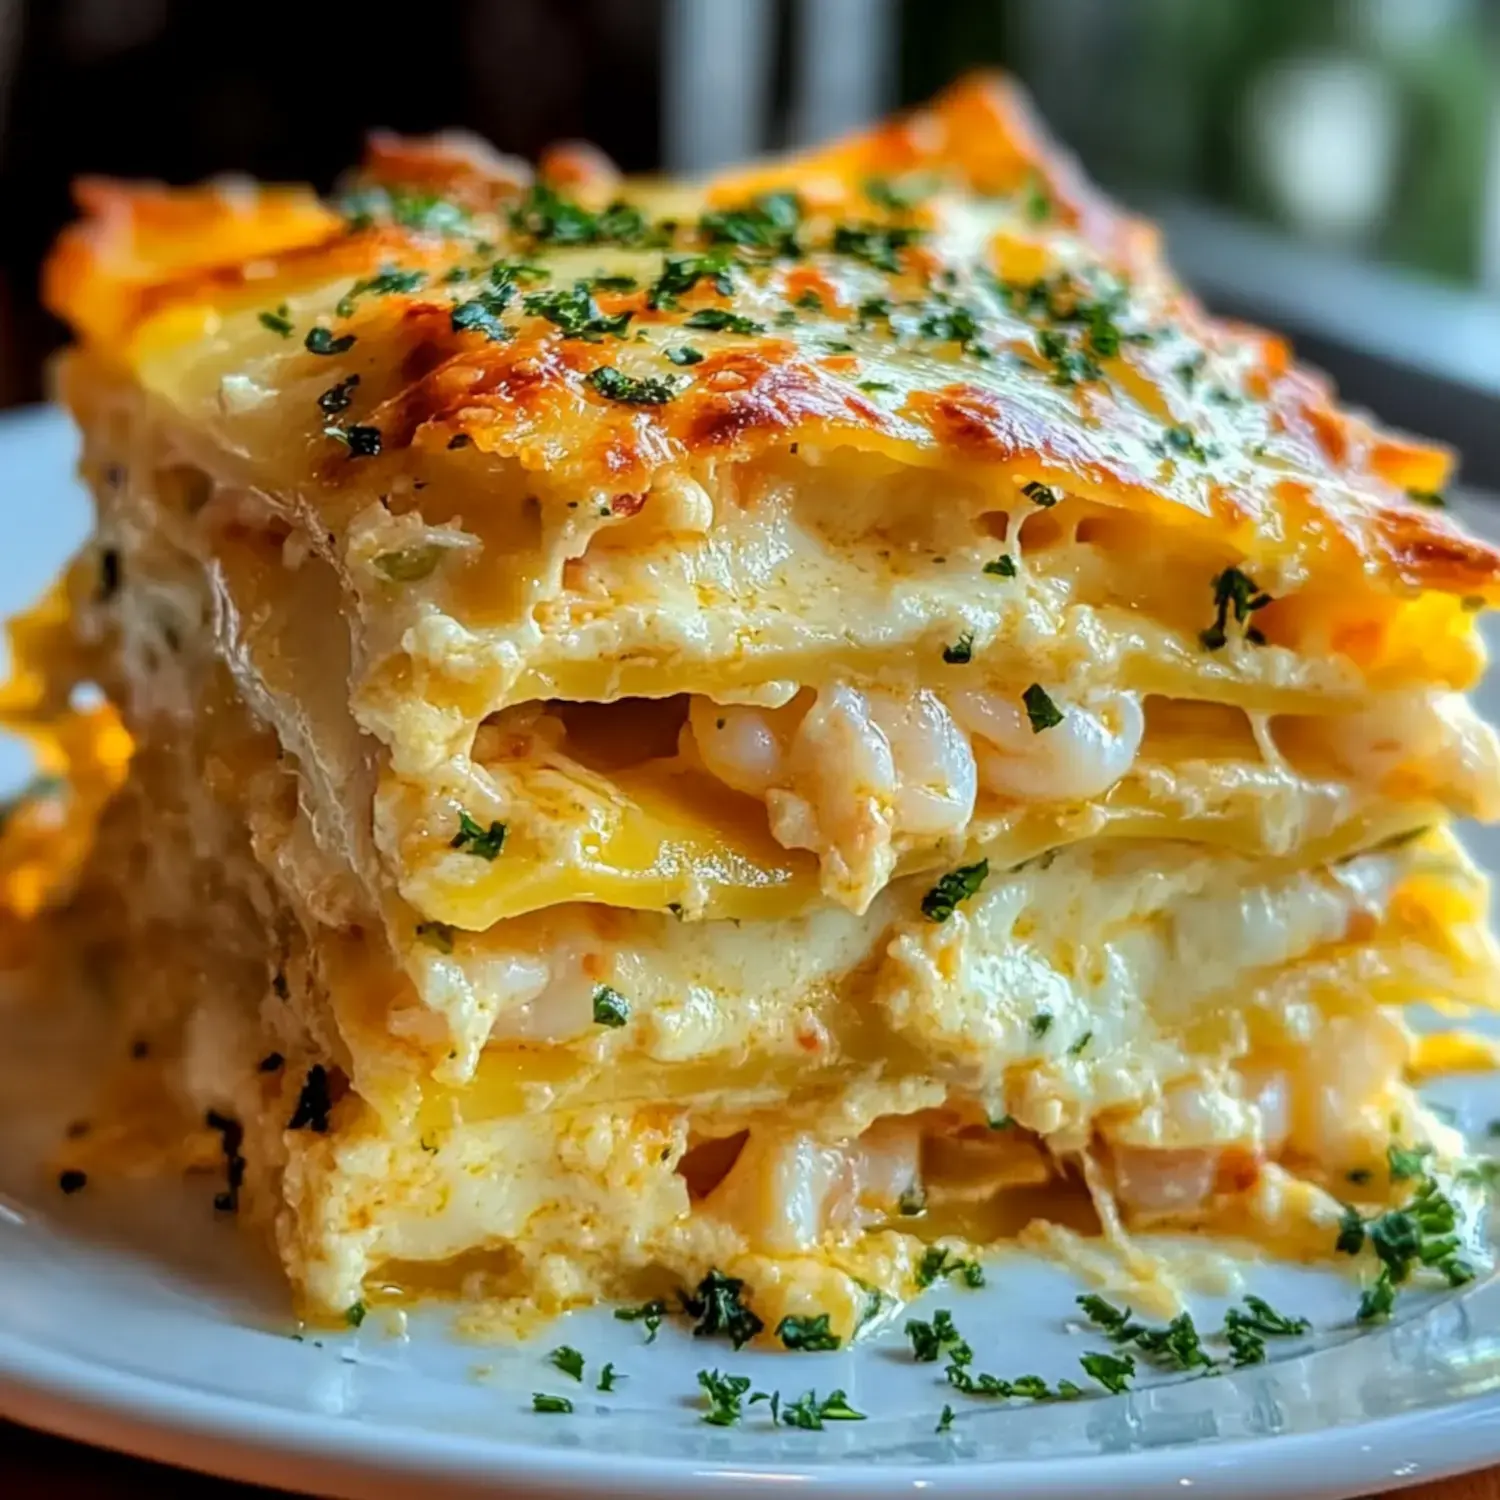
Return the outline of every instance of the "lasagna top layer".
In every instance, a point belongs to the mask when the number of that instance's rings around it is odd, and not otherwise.
[[[687,188],[626,180],[578,149],[544,158],[539,175],[463,143],[381,139],[337,206],[297,189],[82,187],[85,220],[64,237],[48,269],[48,296],[97,358],[124,370],[179,424],[184,460],[262,494],[336,571],[359,608],[361,715],[406,767],[452,755],[488,713],[517,702],[696,692],[731,702],[876,669],[927,685],[951,675],[955,651],[1018,689],[1036,671],[1265,707],[1429,680],[1467,687],[1480,664],[1469,613],[1500,594],[1495,551],[1461,533],[1438,509],[1449,456],[1352,416],[1271,334],[1210,319],[1167,272],[1149,228],[1106,205],[1044,144],[1005,85],[976,78],[921,111],[829,150]]]

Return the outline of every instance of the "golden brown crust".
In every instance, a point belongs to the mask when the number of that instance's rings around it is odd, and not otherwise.
[[[299,189],[125,187],[92,181],[79,185],[85,221],[63,234],[47,270],[47,300],[86,338],[137,364],[168,313],[207,307],[228,319],[292,291],[396,267],[421,273],[420,283],[316,321],[357,332],[365,406],[355,420],[379,430],[383,462],[459,441],[576,487],[642,494],[660,470],[750,457],[802,443],[1052,485],[1234,542],[1253,566],[1358,571],[1389,588],[1430,588],[1500,600],[1500,555],[1409,494],[1440,490],[1450,456],[1340,410],[1326,381],[1296,366],[1282,339],[1210,317],[1172,280],[1151,227],[1114,209],[1045,138],[1011,84],[976,74],[919,110],[818,152],[721,176],[699,193],[624,183],[590,150],[563,146],[544,160],[542,194],[596,216],[621,199],[640,209],[640,232],[614,236],[529,220],[538,201],[522,167],[459,137],[414,143],[377,135],[358,181],[384,205],[346,221]],[[625,320],[626,333],[584,333],[533,312],[524,282],[496,302],[491,336],[454,317],[463,300],[483,299],[485,253],[533,268],[545,290],[618,266],[633,284],[592,288],[596,317]],[[787,189],[799,195],[793,251],[746,244],[697,215],[740,208]],[[286,404],[313,477],[336,484],[369,462],[328,440],[318,411]],[[663,299],[652,290],[669,258],[708,254],[728,268],[723,288],[708,273]],[[621,375],[670,392],[651,401],[612,397],[600,385]],[[280,354],[287,378],[333,367],[300,352],[301,328]],[[871,178],[920,186],[909,203],[870,191]],[[457,231],[426,216],[433,201],[465,222]],[[691,365],[667,362],[684,342],[703,357]]]

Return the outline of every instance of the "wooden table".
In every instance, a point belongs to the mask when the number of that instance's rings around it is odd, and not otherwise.
[[[213,1480],[133,1459],[123,1457],[0,1423],[0,1495],[7,1500],[134,1500],[165,1500],[169,1497],[199,1497],[203,1500],[274,1500],[273,1492],[255,1487]],[[1400,1491],[1401,1500],[1500,1500],[1500,1468],[1482,1473]]]

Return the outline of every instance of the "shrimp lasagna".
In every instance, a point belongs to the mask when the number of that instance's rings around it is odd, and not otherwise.
[[[1483,884],[1444,825],[1500,809],[1496,741],[1464,699],[1484,665],[1475,616],[1500,598],[1500,557],[1443,514],[1448,456],[1352,414],[1270,334],[1212,320],[1169,274],[1152,230],[1101,200],[1042,137],[1006,83],[978,77],[916,112],[824,150],[691,184],[635,183],[578,146],[526,167],[467,140],[377,138],[336,202],[291,187],[79,185],[82,216],[52,254],[45,293],[77,335],[60,368],[98,527],[53,594],[16,626],[7,713],[64,777],[5,825],[5,901],[68,927],[105,987],[120,1062],[107,1092],[122,1117],[153,1109],[163,1159],[225,1171],[219,1203],[273,1238],[301,1307],[326,1317],[374,1295],[459,1289],[545,1310],[735,1277],[756,1326],[821,1314],[846,1338],[874,1306],[1007,1238],[1081,1248],[1164,1227],[1331,1255],[1342,1203],[1386,1196],[1392,1145],[1439,1165],[1460,1148],[1411,1091],[1418,1076],[1472,1059],[1476,1043],[1408,1029],[1402,1008],[1424,1002],[1451,1016],[1492,1003],[1496,968]]]

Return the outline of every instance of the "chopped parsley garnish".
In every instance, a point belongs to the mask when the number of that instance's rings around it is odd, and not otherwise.
[[[582,245],[615,244],[623,246],[640,246],[658,239],[659,235],[636,207],[621,201],[614,202],[601,212],[596,213],[563,196],[547,184],[535,182],[522,201],[510,214],[511,225],[518,232],[539,242],[557,245]]]
[[[617,1371],[613,1363],[606,1363],[601,1370],[596,1389],[604,1393],[612,1393],[617,1382],[625,1377]]]
[[[940,1434],[946,1432],[951,1428],[955,1418],[955,1414],[950,1404],[944,1404],[939,1419],[934,1431]]]
[[[730,268],[731,254],[726,248],[699,255],[667,256],[662,272],[648,290],[647,303],[652,310],[672,310],[678,307],[678,298],[694,289],[701,280],[709,280],[720,295],[730,296],[735,288]]]
[[[973,631],[966,631],[961,634],[956,641],[944,647],[942,654],[943,660],[949,664],[966,664],[972,661],[974,638]]]
[[[511,299],[511,290],[484,292],[475,298],[455,304],[450,311],[450,328],[455,333],[476,332],[484,334],[490,341],[501,342],[511,338],[511,330],[500,319],[499,314]]]
[[[383,440],[381,430],[371,425],[351,424],[347,426],[329,425],[324,428],[325,435],[339,440],[347,446],[350,457],[376,457],[381,453]]]
[[[736,1424],[741,1418],[743,1397],[749,1392],[751,1384],[749,1377],[733,1375],[723,1375],[717,1370],[711,1371],[699,1370],[696,1380],[708,1399],[709,1407],[702,1420],[710,1425],[729,1426]]]
[[[1266,1358],[1265,1338],[1270,1337],[1293,1337],[1310,1332],[1311,1325],[1308,1319],[1280,1314],[1263,1299],[1253,1295],[1246,1295],[1244,1309],[1230,1308],[1226,1313],[1222,1337],[1229,1343],[1232,1362],[1237,1366],[1260,1363]]]
[[[609,400],[632,405],[659,405],[671,401],[677,394],[677,389],[672,380],[659,377],[635,378],[609,366],[602,366],[590,372],[586,379],[589,386]]]
[[[363,1325],[367,1315],[367,1307],[363,1301],[356,1301],[345,1310],[345,1321],[351,1327],[357,1329]]]
[[[1204,445],[1190,427],[1180,424],[1174,424],[1166,428],[1164,435],[1165,447],[1175,453],[1205,463],[1215,455],[1215,450]]]
[[[352,403],[352,393],[360,383],[360,375],[351,373],[320,394],[318,401],[319,409],[326,415],[332,417],[347,411]]]
[[[459,816],[459,830],[449,841],[451,847],[492,862],[502,850],[507,834],[507,825],[498,821],[492,821],[486,830],[465,811],[461,810]]]
[[[968,1395],[1005,1399],[1019,1398],[1037,1401],[1076,1399],[1084,1394],[1082,1389],[1071,1380],[1060,1380],[1054,1388],[1038,1375],[1030,1374],[1008,1380],[986,1373],[973,1373],[963,1364],[954,1361],[946,1368],[945,1375],[950,1385]]]
[[[58,1174],[58,1187],[63,1194],[71,1196],[82,1190],[87,1184],[87,1174],[79,1169],[65,1169]]]
[[[533,1393],[533,1411],[538,1413],[557,1414],[571,1414],[574,1409],[571,1400],[563,1396],[537,1392]]]
[[[824,1313],[808,1318],[792,1316],[784,1317],[774,1331],[787,1349],[805,1352],[823,1352],[837,1350],[841,1345],[841,1338],[830,1330],[830,1314]]]
[[[1408,499],[1417,504],[1434,508],[1445,508],[1447,503],[1445,496],[1438,492],[1420,489],[1407,489],[1405,492]]]
[[[1013,578],[1017,576],[1017,569],[1013,558],[1008,554],[1002,554],[996,558],[984,564],[982,570],[984,574],[1006,578]]]
[[[925,894],[921,903],[922,914],[931,922],[944,922],[951,916],[960,902],[970,899],[980,890],[989,872],[988,859],[982,859],[974,864],[961,867],[942,876],[934,887]]]
[[[779,1424],[804,1430],[822,1430],[824,1423],[830,1421],[858,1421],[866,1419],[865,1415],[850,1407],[844,1390],[838,1388],[820,1401],[815,1391],[809,1390],[792,1402],[781,1404],[778,1416],[774,1397],[772,1407],[773,1421],[779,1420]]]
[[[287,1128],[288,1130],[309,1129],[318,1134],[326,1134],[329,1128],[329,1113],[332,1107],[327,1072],[322,1064],[314,1064],[309,1069]]]
[[[968,308],[944,303],[927,312],[920,321],[917,330],[920,336],[942,342],[957,342],[964,353],[984,357],[990,352],[979,341],[981,331],[979,322]],[[889,304],[885,305],[885,313],[889,312]],[[869,304],[861,304],[862,311]]]
[[[1135,1360],[1129,1355],[1118,1356],[1105,1352],[1089,1352],[1080,1357],[1080,1363],[1085,1372],[1111,1394],[1119,1394],[1127,1390],[1135,1374]]]
[[[701,351],[690,345],[681,345],[668,348],[665,352],[666,356],[673,364],[683,367],[695,365],[703,360],[704,356]]]
[[[1035,224],[1045,222],[1052,216],[1053,206],[1052,201],[1041,178],[1034,172],[1029,175],[1024,198],[1024,210],[1026,218]]]
[[[1064,388],[1101,379],[1104,372],[1096,360],[1087,352],[1071,342],[1067,333],[1049,328],[1037,332],[1037,347],[1039,352],[1053,367],[1053,383]]]
[[[765,326],[739,314],[717,308],[704,308],[692,313],[684,322],[684,326],[701,330],[728,332],[741,335],[753,335],[765,332]]]
[[[825,305],[822,297],[815,289],[807,288],[794,299],[794,306],[802,310],[817,313],[825,312]]]
[[[1041,508],[1049,508],[1057,504],[1062,497],[1058,491],[1047,485],[1038,481],[1030,481],[1022,487],[1022,493],[1036,505]]]
[[[1044,1037],[1050,1029],[1053,1023],[1053,1016],[1050,1011],[1040,1010],[1032,1017],[1029,1026],[1031,1034],[1038,1039]]]
[[[1351,1256],[1359,1253],[1368,1241],[1382,1266],[1376,1281],[1362,1296],[1357,1319],[1363,1322],[1387,1316],[1393,1307],[1397,1287],[1408,1281],[1415,1271],[1426,1266],[1441,1273],[1452,1287],[1473,1280],[1474,1270],[1458,1253],[1461,1247],[1458,1209],[1433,1176],[1421,1177],[1406,1204],[1366,1220],[1353,1207],[1345,1207],[1334,1249]]]
[[[797,195],[789,190],[760,194],[749,203],[733,209],[713,210],[701,216],[698,228],[711,243],[733,245],[752,255],[773,258],[798,258],[802,252],[796,236],[802,217],[802,205]]]
[[[1008,1113],[989,1118],[988,1122],[988,1128],[996,1131],[1010,1128],[1015,1124],[1014,1117]]]
[[[582,1383],[585,1364],[584,1356],[575,1348],[564,1345],[552,1350],[547,1357],[549,1362],[556,1368],[576,1381]]]
[[[1391,1182],[1402,1182],[1421,1176],[1425,1169],[1425,1162],[1434,1149],[1426,1143],[1411,1147],[1403,1147],[1393,1141],[1387,1148],[1387,1160]]]
[[[915,1272],[915,1277],[919,1286],[928,1287],[940,1279],[959,1275],[966,1285],[976,1289],[986,1285],[982,1266],[978,1262],[956,1256],[945,1247],[933,1246],[927,1249]]]
[[[947,1309],[936,1309],[931,1322],[918,1319],[907,1320],[905,1330],[911,1342],[914,1360],[918,1362],[935,1362],[945,1350],[962,1350],[958,1363],[967,1364],[972,1357],[972,1353],[957,1329]]]
[[[449,924],[434,920],[417,922],[415,929],[416,936],[430,946],[445,954],[453,953],[455,929]]]
[[[322,356],[334,356],[347,352],[356,343],[356,336],[352,334],[335,336],[329,328],[316,326],[309,330],[304,340],[304,346],[308,352]]]
[[[639,1321],[644,1323],[647,1334],[646,1343],[651,1343],[655,1341],[663,1320],[667,1316],[668,1308],[665,1300],[657,1298],[634,1307],[615,1308],[614,1316],[617,1320],[629,1322]]]
[[[386,217],[403,227],[420,232],[447,236],[465,233],[470,225],[469,215],[461,206],[434,193],[372,184],[360,187],[345,196],[339,203],[352,232],[369,228],[381,217]]]
[[[1244,639],[1255,645],[1265,645],[1265,636],[1256,626],[1247,624],[1250,615],[1272,603],[1270,595],[1262,591],[1253,579],[1236,567],[1230,567],[1215,577],[1213,583],[1216,618],[1214,624],[1200,633],[1200,643],[1208,650],[1219,650],[1228,640],[1227,626],[1231,610],[1236,624],[1245,625]]]
[[[1072,1057],[1079,1057],[1090,1043],[1093,1034],[1092,1030],[1086,1030],[1077,1040],[1068,1047],[1067,1054]]]
[[[588,342],[600,342],[605,336],[622,337],[632,317],[630,310],[608,315],[602,313],[592,298],[587,280],[577,280],[571,290],[557,290],[529,294],[524,298],[523,307],[528,314],[543,317],[562,330],[564,337],[581,339]]]
[[[592,1010],[595,1023],[610,1028],[623,1027],[628,1021],[630,1013],[629,1003],[620,993],[610,986],[601,984],[595,988],[592,998]]]
[[[373,567],[386,579],[393,582],[414,582],[429,576],[440,562],[446,549],[435,543],[426,543],[379,554],[373,560]]]
[[[284,338],[290,338],[294,330],[294,326],[288,315],[287,304],[283,304],[274,311],[263,311],[259,313],[258,320],[262,326]]]
[[[1055,727],[1063,721],[1064,714],[1040,685],[1034,683],[1024,691],[1023,700],[1033,733],[1039,733]]]
[[[904,1217],[914,1217],[926,1212],[926,1194],[920,1187],[908,1187],[900,1196],[898,1200],[898,1212]]]
[[[874,205],[894,213],[908,212],[936,191],[936,185],[930,177],[909,175],[896,180],[880,177],[867,179],[862,186],[865,195]]]
[[[741,1279],[726,1276],[713,1268],[700,1282],[694,1294],[681,1293],[680,1298],[685,1312],[698,1321],[692,1332],[698,1337],[727,1336],[736,1350],[756,1336],[764,1327],[763,1321],[740,1300],[745,1284]]]
[[[335,312],[339,318],[347,318],[353,315],[357,299],[366,295],[385,295],[410,292],[422,286],[426,279],[426,273],[419,270],[403,270],[393,268],[380,271],[375,277],[357,279],[336,305]]]
[[[878,269],[893,273],[901,269],[898,253],[921,239],[925,232],[916,226],[861,224],[835,226],[832,242],[833,252],[860,260]]]
[[[896,387],[891,383],[877,380],[862,380],[857,383],[857,389],[866,393],[877,393],[893,391]]]

